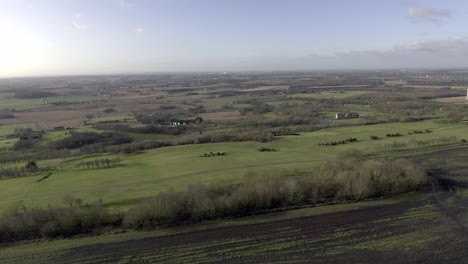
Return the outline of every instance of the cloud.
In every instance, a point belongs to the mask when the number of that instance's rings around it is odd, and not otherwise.
[[[131,1],[125,0],[117,0],[117,3],[120,7],[125,8],[133,6],[133,3],[129,2]]]
[[[143,28],[139,27],[135,29],[134,32],[140,34],[144,33],[145,30]]]
[[[84,16],[82,13],[75,13],[74,16],[75,19],[72,22],[73,27],[77,30],[82,32],[87,31],[89,27],[88,26],[87,24],[83,22]]]
[[[77,21],[72,21],[72,24],[75,29],[79,31],[83,32],[88,30],[88,25]]]
[[[354,69],[358,70],[381,69],[419,69],[426,68],[430,69],[445,68],[468,68],[468,38],[459,38],[461,39],[430,41],[416,41],[395,46],[386,50],[366,50],[327,54],[312,54],[300,56],[256,56],[221,58],[213,58],[209,59],[203,58],[183,58],[173,64],[180,65],[179,69],[188,71],[200,69],[208,70],[247,71],[264,70],[268,71],[285,70],[341,70]]]
[[[442,19],[447,18],[451,15],[451,11],[447,9],[434,8],[430,7],[411,7],[407,9],[407,14],[409,18],[412,23],[426,23],[424,22],[436,23],[441,22]]]

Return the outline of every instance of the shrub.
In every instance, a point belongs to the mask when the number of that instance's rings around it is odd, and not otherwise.
[[[304,176],[290,177],[281,176],[265,177],[250,176],[239,184],[225,187],[201,185],[201,184],[189,186],[186,191],[175,192],[177,191],[164,192],[130,209],[124,220],[124,226],[134,228],[149,228],[160,225],[172,225],[196,222],[211,219],[226,217],[234,217],[252,214],[260,211],[288,206],[294,206],[335,201],[352,201],[392,194],[401,193],[420,188],[425,182],[425,171],[420,167],[406,160],[382,161],[364,160],[360,151],[351,151],[342,155],[343,159],[334,160],[326,163],[318,169]]]
[[[52,208],[27,210],[23,208],[22,212],[16,212],[0,220],[0,241],[7,242],[44,237],[69,237],[77,234],[88,233],[102,226],[106,226],[113,225],[117,226],[121,224],[121,219],[116,216],[111,216],[107,210],[103,206],[99,203],[91,206],[89,205],[81,206],[75,205],[64,208]]]

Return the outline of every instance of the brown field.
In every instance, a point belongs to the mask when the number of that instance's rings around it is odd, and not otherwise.
[[[456,103],[460,104],[464,103],[468,103],[467,99],[466,101],[466,96],[463,96],[459,97],[453,97],[439,98],[433,99],[438,102],[449,103]]]
[[[262,86],[254,88],[240,90],[241,92],[245,92],[262,91],[272,91],[277,90],[275,91],[282,90],[288,90],[290,86],[288,85],[280,85],[276,86]]]
[[[10,119],[6,119],[0,120],[0,124],[4,124],[5,125],[9,124],[28,123],[34,123],[38,129],[47,130],[53,129],[53,128],[58,126],[71,127],[75,128],[83,125],[83,122],[87,119],[85,115],[94,113],[98,110],[82,110],[78,111],[74,110],[56,110],[52,111],[41,111],[31,112],[17,113],[15,118]]]

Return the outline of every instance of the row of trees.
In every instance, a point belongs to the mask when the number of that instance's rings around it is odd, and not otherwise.
[[[205,153],[202,155],[199,156],[201,157],[209,157],[224,156],[228,154],[225,152],[208,152],[210,153]]]
[[[113,132],[105,132],[101,133],[89,132],[82,132],[82,133],[71,131],[70,136],[58,141],[54,144],[57,149],[70,149],[79,148],[88,145],[99,144],[102,146],[119,145],[129,143],[134,140],[130,137],[121,133]]]
[[[108,168],[120,165],[121,161],[119,158],[97,158],[99,159],[81,161],[75,165],[76,168],[81,169],[89,169],[104,168]]]
[[[37,161],[28,161],[25,166],[21,167],[0,168],[0,179],[5,179],[12,178],[29,176],[37,174],[41,169],[39,167],[36,162]]]
[[[320,143],[317,145],[324,146],[333,146],[343,144],[349,143],[358,142],[358,139],[356,138],[349,138],[344,140],[338,141],[334,141],[322,143]]]

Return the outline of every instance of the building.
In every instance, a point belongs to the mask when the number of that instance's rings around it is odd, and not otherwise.
[[[344,119],[352,119],[359,118],[359,113],[353,112],[338,112],[340,113],[336,113],[335,118],[335,119],[339,120]]]

